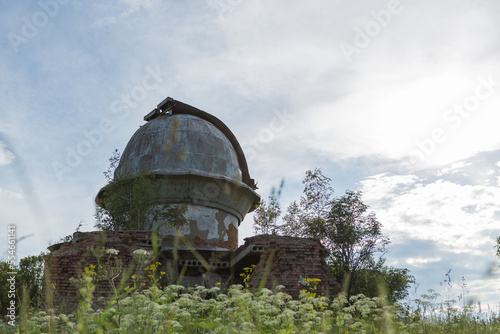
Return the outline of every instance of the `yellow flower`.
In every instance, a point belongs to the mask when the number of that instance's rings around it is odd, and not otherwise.
[[[166,272],[162,271],[160,273],[162,276],[166,274]]]
[[[134,279],[135,279],[135,275],[132,275],[131,278]]]

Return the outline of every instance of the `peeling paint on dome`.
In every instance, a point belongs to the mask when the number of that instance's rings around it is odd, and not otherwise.
[[[237,246],[237,233],[239,225],[247,213],[253,211],[260,201],[260,196],[255,192],[256,184],[250,177],[246,160],[240,145],[233,134],[225,124],[214,116],[198,109],[168,97],[144,118],[148,122],[141,126],[130,139],[123,153],[118,166],[115,171],[115,176],[125,174],[134,174],[145,171],[153,174],[155,186],[157,190],[152,200],[160,206],[165,205],[187,204],[188,209],[185,216],[188,223],[180,229],[189,242],[198,248],[211,249],[223,247],[234,250]],[[157,222],[145,227],[153,228],[165,235],[176,235],[176,231]],[[104,187],[97,196],[96,201],[98,205],[105,206]]]

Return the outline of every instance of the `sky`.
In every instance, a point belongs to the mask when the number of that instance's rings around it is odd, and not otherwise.
[[[309,1],[218,0],[166,1],[155,0],[79,1],[70,0],[4,1],[0,1],[0,180],[0,238],[7,239],[7,225],[16,225],[18,258],[46,251],[47,246],[70,234],[82,223],[81,231],[94,230],[95,195],[107,183],[103,175],[114,149],[122,151],[133,133],[144,123],[143,117],[168,95],[212,114],[224,122],[236,136],[245,152],[251,177],[258,181],[258,192],[264,199],[284,180],[280,203],[284,207],[301,197],[305,172],[318,167],[330,178],[337,197],[349,189],[363,191],[363,200],[374,211],[391,243],[386,264],[409,269],[419,283],[411,292],[415,297],[433,288],[446,300],[463,294],[468,301],[497,308],[500,302],[500,279],[494,245],[500,233],[500,70],[497,62],[500,57],[500,2],[494,0],[382,1],[313,0]],[[251,213],[240,225],[239,240],[253,235]],[[6,247],[0,257],[7,258]]]

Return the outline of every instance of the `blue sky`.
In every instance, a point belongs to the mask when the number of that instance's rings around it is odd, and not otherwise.
[[[468,285],[468,297],[484,304],[499,305],[499,275],[490,266],[498,267],[493,248],[500,231],[500,130],[499,13],[498,1],[320,1],[199,0],[190,2],[149,0],[93,1],[52,0],[0,2],[0,95],[2,103],[0,129],[0,219],[5,237],[8,224],[17,224],[18,236],[29,236],[18,243],[19,257],[44,251],[49,243],[74,232],[82,219],[84,231],[94,229],[94,197],[106,181],[102,174],[114,149],[122,151],[131,136],[143,122],[143,117],[168,95],[209,112],[223,121],[235,134],[246,153],[251,176],[258,182],[259,192],[265,199],[284,177],[283,206],[300,197],[305,170],[321,167],[339,196],[347,189],[363,190],[365,201],[377,215],[392,242],[387,264],[409,268],[420,283],[418,294],[433,288],[444,295],[458,295],[463,275]],[[240,241],[252,234],[252,218],[249,214],[240,227]],[[454,286],[450,291],[440,284],[450,268]]]

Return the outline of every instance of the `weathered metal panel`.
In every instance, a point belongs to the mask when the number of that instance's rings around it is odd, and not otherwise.
[[[162,174],[170,174],[182,170],[188,170],[211,173],[232,178],[235,175],[241,175],[237,154],[230,142],[220,130],[207,121],[192,115],[162,115],[152,120],[137,130],[130,140],[122,155],[119,167],[116,170],[115,174],[126,172],[137,172],[144,169],[157,171]],[[239,181],[243,181],[240,176]]]
[[[219,120],[213,116],[195,108],[171,99],[174,106],[169,113],[155,112],[153,116],[147,117],[148,122],[137,130],[128,143],[122,155],[120,163],[115,172],[115,176],[127,173],[137,173],[143,170],[156,174],[155,182],[158,187],[155,200],[158,205],[182,203],[188,204],[188,211],[186,217],[189,223],[181,229],[190,242],[205,248],[235,247],[237,243],[237,229],[246,214],[257,206],[260,198],[255,191],[255,183],[249,176],[245,158],[237,140],[228,128]],[[102,190],[98,195],[98,203],[105,203]],[[159,230],[167,235],[175,232],[163,227]],[[157,229],[163,222],[154,222],[149,228]]]

